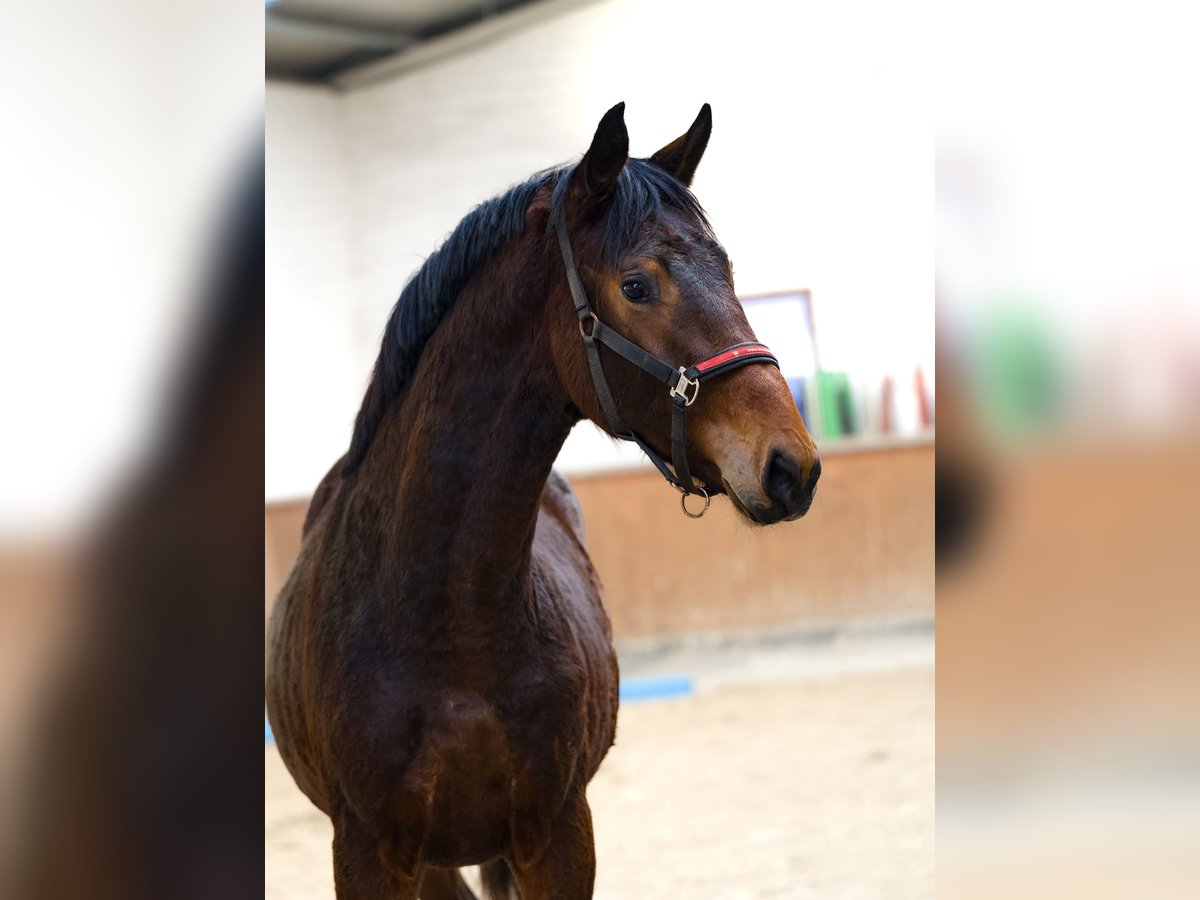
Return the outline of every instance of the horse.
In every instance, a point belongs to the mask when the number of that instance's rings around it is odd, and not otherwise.
[[[473,898],[458,869],[479,864],[487,898],[578,900],[592,896],[596,859],[586,788],[614,741],[618,706],[618,666],[599,578],[587,555],[582,512],[570,486],[551,466],[571,428],[585,417],[615,437],[637,441],[681,494],[685,512],[700,516],[713,494],[725,494],[746,521],[764,526],[806,514],[821,470],[816,449],[770,351],[757,342],[734,291],[731,263],[689,186],[712,131],[707,103],[687,132],[647,158],[630,158],[623,103],[606,112],[580,162],[544,171],[471,211],[405,286],[390,316],[348,451],[323,480],[307,513],[301,549],[271,616],[266,689],[268,713],[281,757],[300,789],[332,820],[335,889],[340,900]]]

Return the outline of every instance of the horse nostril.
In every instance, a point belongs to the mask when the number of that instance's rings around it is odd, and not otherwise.
[[[818,457],[815,458],[808,477],[807,489],[810,494],[815,491],[822,469],[821,459]]]
[[[772,501],[789,510],[798,504],[804,481],[800,467],[795,458],[776,449],[772,454],[765,471],[763,481],[764,492]]]

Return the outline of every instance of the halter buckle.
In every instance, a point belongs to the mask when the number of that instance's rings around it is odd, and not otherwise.
[[[678,370],[680,376],[675,385],[670,388],[670,395],[674,398],[682,398],[686,407],[692,405],[698,396],[700,384],[699,378],[689,379],[686,375],[686,367],[680,366]],[[687,391],[691,391],[690,397]]]

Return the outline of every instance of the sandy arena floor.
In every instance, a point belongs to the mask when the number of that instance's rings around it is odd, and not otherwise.
[[[897,900],[933,897],[933,674],[930,651],[864,655],[860,645],[856,663],[837,665],[846,653],[825,654],[835,664],[792,674],[766,665],[770,680],[697,677],[697,692],[689,697],[622,704],[617,741],[589,790],[597,842],[596,898],[695,898],[729,900],[768,898],[875,898]],[[300,900],[333,898],[329,822],[296,790],[273,745],[266,748],[266,835],[267,897]]]

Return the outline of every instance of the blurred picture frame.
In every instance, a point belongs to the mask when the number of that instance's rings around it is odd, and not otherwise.
[[[819,357],[812,307],[812,298],[810,289],[799,288],[791,290],[745,295],[740,298],[750,324],[758,340],[767,345],[778,358],[781,371],[787,381],[798,407],[804,413],[806,384],[818,373]]]

